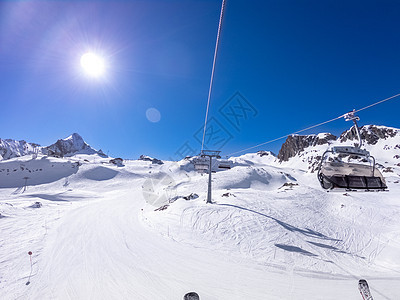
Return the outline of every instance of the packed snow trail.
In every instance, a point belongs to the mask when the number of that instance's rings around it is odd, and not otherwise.
[[[271,280],[268,275],[259,270],[233,264],[212,253],[180,245],[169,239],[163,239],[142,227],[140,220],[140,207],[144,205],[139,192],[134,193],[130,191],[118,197],[111,197],[106,201],[94,203],[71,212],[49,239],[54,239],[52,243],[43,253],[44,264],[36,277],[32,279],[32,284],[28,299],[179,299],[186,291],[195,290],[201,294],[203,299],[223,299],[228,294],[240,299],[250,298],[255,289],[271,294],[274,289],[265,285],[265,281]],[[277,300],[280,293],[275,284]],[[252,280],[244,278],[251,274]],[[284,283],[281,288],[286,288]]]
[[[316,295],[316,290],[319,299],[355,298],[359,295],[354,286],[354,280],[317,280],[318,284],[310,290],[310,284],[317,279],[299,276],[291,272],[270,272],[263,270],[262,266],[246,261],[233,261],[228,257],[202,249],[198,249],[176,243],[171,239],[161,237],[142,226],[140,213],[144,203],[140,192],[133,189],[116,196],[110,194],[107,200],[89,204],[70,212],[57,229],[49,237],[51,244],[46,245],[37,275],[32,277],[31,284],[28,288],[28,299],[180,299],[187,291],[194,290],[201,294],[201,299],[270,299],[305,299]]]

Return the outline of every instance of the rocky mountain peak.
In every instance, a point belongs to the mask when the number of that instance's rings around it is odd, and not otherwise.
[[[383,126],[369,125],[365,125],[360,128],[360,134],[363,141],[364,142],[371,145],[375,145],[380,139],[385,139],[396,136],[398,130],[389,127]],[[339,140],[341,142],[345,142],[349,141],[358,140],[358,137],[355,129],[352,127],[351,129],[344,132],[340,135]]]
[[[57,142],[49,146],[44,148],[44,152],[49,155],[62,157],[66,155],[77,153],[93,154],[98,152],[90,147],[83,139],[78,133],[74,133],[66,138],[57,140]]]
[[[285,142],[282,146],[279,152],[277,158],[278,156],[279,161],[288,161],[290,158],[295,156],[306,148],[311,146],[322,145],[330,143],[332,141],[336,141],[337,137],[329,133],[323,133],[316,135],[292,135],[288,137]]]

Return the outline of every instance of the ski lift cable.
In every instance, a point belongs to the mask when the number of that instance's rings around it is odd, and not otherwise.
[[[297,134],[308,130],[334,121],[343,117],[344,116],[340,116],[338,117],[337,117],[328,121],[323,122],[306,128],[289,134],[279,137],[274,139],[245,149],[232,153],[228,154],[228,156],[231,156],[235,154],[250,150],[264,145],[270,143],[274,142],[287,137],[291,135]]]
[[[340,116],[324,122],[314,125],[298,131],[282,136],[254,146],[241,150],[229,154],[226,156],[230,156],[243,152],[262,146],[279,140],[290,136],[296,134],[309,130],[340,119],[346,116],[349,113],[347,113]],[[356,113],[361,111],[372,107],[390,100],[400,96],[400,93],[384,99],[376,102],[367,106],[353,111],[353,113]]]
[[[224,11],[225,4],[225,0],[223,0],[222,3],[220,16],[219,21],[217,36],[215,47],[213,62],[211,76],[208,94],[207,105],[206,113],[203,131],[202,144],[201,151],[203,151],[205,136],[208,117],[209,108],[213,82],[215,69],[217,55],[219,43],[221,28]]]
[[[369,108],[382,103],[392,99],[400,96],[400,92],[399,94],[394,95],[390,97],[384,99],[372,104],[357,110],[355,110],[355,113]]]

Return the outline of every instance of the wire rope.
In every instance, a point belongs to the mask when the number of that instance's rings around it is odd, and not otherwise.
[[[221,28],[223,16],[224,14],[225,0],[223,0],[222,3],[219,21],[217,36],[215,47],[213,62],[211,76],[208,94],[207,105],[205,120],[204,124],[202,141],[201,152],[203,151],[204,145],[205,136],[208,118],[209,109],[212,90],[214,76],[215,70],[216,61],[219,43]]]

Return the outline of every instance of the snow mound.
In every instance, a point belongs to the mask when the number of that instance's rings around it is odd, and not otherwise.
[[[238,157],[233,157],[230,159],[234,162],[234,166],[249,166],[257,164],[258,165],[269,165],[273,164],[276,160],[277,159],[274,153],[269,151],[259,151],[256,153],[249,153],[242,155]]]
[[[110,168],[105,167],[101,166],[99,166],[92,169],[87,170],[82,172],[82,176],[90,180],[97,181],[104,181],[112,179],[117,176],[119,172]]]
[[[264,190],[267,189],[274,189],[278,186],[282,186],[286,182],[286,178],[283,174],[272,169],[268,169],[268,172],[265,168],[249,167],[238,166],[224,172],[220,172],[214,176],[215,180],[214,187],[217,189],[225,190],[234,189],[248,189],[248,188]]]

